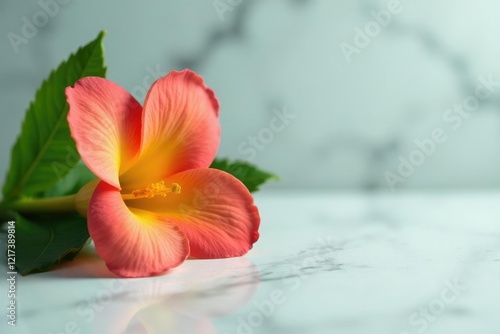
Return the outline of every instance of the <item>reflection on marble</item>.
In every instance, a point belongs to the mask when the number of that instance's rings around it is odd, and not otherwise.
[[[122,333],[137,334],[147,333],[206,334],[260,333],[315,334],[332,333],[363,334],[368,333],[411,334],[423,332],[431,334],[465,333],[497,334],[500,327],[498,312],[500,308],[500,194],[490,193],[450,194],[418,194],[392,195],[372,193],[346,194],[276,194],[257,195],[263,219],[261,239],[246,257],[218,260],[190,260],[165,275],[144,279],[115,279],[89,246],[77,260],[62,265],[50,272],[18,278],[18,328],[7,328],[5,318],[0,325],[0,333],[35,334],[85,333],[108,334]],[[0,296],[4,305],[6,286],[2,280]],[[3,258],[1,270],[6,271]]]

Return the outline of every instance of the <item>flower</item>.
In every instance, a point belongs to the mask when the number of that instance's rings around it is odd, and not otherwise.
[[[189,256],[197,258],[221,258],[241,256],[250,250],[259,237],[260,217],[251,195],[240,181],[226,172],[208,168],[215,157],[220,142],[220,128],[218,120],[219,104],[212,90],[206,87],[202,78],[190,70],[174,71],[153,83],[146,97],[143,107],[125,90],[111,81],[96,77],[85,77],[66,89],[67,100],[70,106],[68,120],[71,132],[83,161],[99,180],[88,185],[76,196],[77,200],[86,194],[92,193],[87,212],[89,233],[94,242],[97,253],[104,259],[109,270],[120,277],[142,277],[160,274],[179,265]]]

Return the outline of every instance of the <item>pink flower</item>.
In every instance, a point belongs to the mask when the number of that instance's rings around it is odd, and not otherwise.
[[[104,259],[108,268],[119,277],[141,277],[159,274],[179,265],[189,256],[200,258],[222,258],[240,256],[249,251],[257,240],[260,217],[251,195],[241,182],[226,172],[208,168],[215,157],[220,142],[220,128],[218,120],[219,104],[212,90],[206,87],[202,78],[190,70],[174,71],[154,83],[147,94],[143,107],[125,90],[111,81],[96,77],[84,78],[65,90],[70,107],[68,119],[71,132],[83,161],[99,179],[86,210],[89,232],[94,241],[97,253]],[[77,197],[84,197],[88,189],[83,189]]]

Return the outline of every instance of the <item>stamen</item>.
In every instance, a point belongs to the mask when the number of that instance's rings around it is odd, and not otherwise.
[[[126,200],[130,199],[151,198],[158,196],[166,197],[168,193],[181,194],[181,187],[178,183],[174,183],[169,187],[166,186],[164,181],[159,182],[150,184],[145,188],[132,191],[132,194],[122,194],[122,198]]]

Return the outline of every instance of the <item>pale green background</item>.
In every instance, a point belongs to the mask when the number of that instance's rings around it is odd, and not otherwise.
[[[297,117],[255,156],[254,162],[281,175],[283,181],[270,187],[367,188],[388,188],[383,173],[397,170],[400,155],[407,158],[415,148],[414,139],[429,138],[434,128],[444,128],[449,139],[396,189],[477,187],[490,188],[500,185],[500,105],[498,96],[491,97],[455,131],[442,118],[446,110],[473,93],[478,77],[492,75],[500,80],[500,23],[498,19],[499,3],[493,0],[456,2],[451,0],[401,1],[402,11],[348,64],[339,47],[342,42],[353,43],[355,26],[362,27],[371,20],[370,10],[387,8],[388,1],[283,1],[244,0],[221,19],[211,1],[192,0],[162,1],[120,1],[74,0],[59,7],[59,12],[15,53],[7,37],[10,32],[21,34],[23,16],[30,20],[41,8],[37,1],[2,0],[0,4],[0,114],[0,179],[6,172],[10,148],[18,134],[25,109],[42,79],[73,50],[94,38],[102,28],[108,31],[105,41],[109,78],[141,96],[142,83],[151,69],[164,72],[189,66],[204,76],[208,84],[214,88],[221,102],[222,142],[219,155],[243,159],[251,158],[237,147],[269,125],[274,109],[286,108]]]

